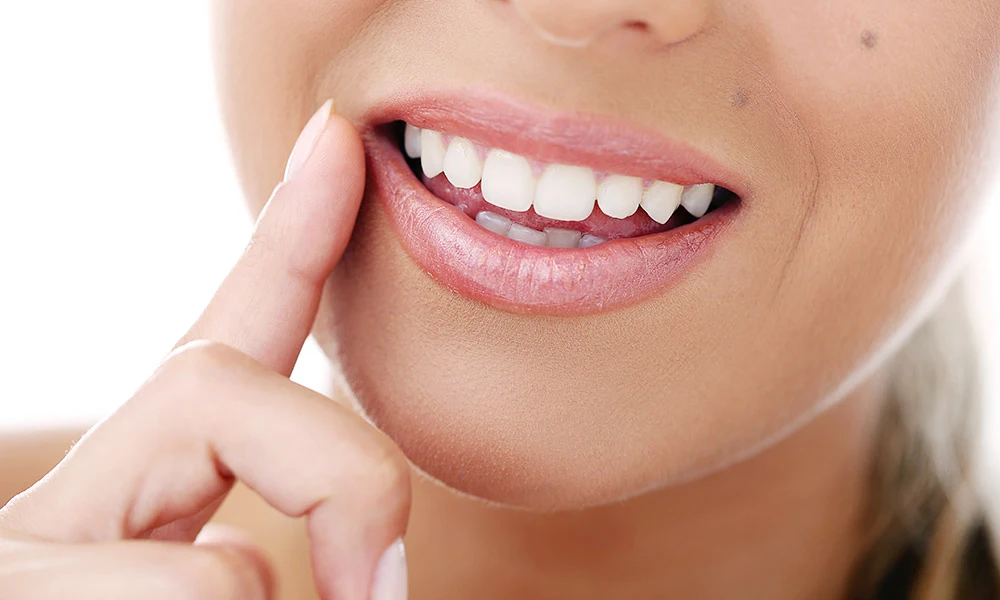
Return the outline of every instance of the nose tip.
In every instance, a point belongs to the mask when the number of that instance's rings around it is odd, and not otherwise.
[[[680,42],[696,34],[703,28],[708,17],[709,0],[509,0],[517,12],[541,35],[550,42],[562,45],[579,47],[588,45],[604,35],[617,30],[633,30],[656,40],[657,44],[666,45]]]

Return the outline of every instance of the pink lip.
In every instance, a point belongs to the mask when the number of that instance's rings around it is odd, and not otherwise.
[[[714,243],[739,212],[740,203],[730,203],[689,224],[662,233],[616,240],[585,249],[562,249],[528,246],[487,231],[458,209],[433,195],[412,173],[395,141],[372,127],[365,132],[370,187],[408,254],[435,280],[465,296],[509,312],[569,316],[595,313],[631,305],[665,290],[711,253]],[[387,103],[371,111],[365,121],[374,125],[403,120],[414,125],[465,137],[487,146],[501,148],[542,161],[584,165],[605,171],[688,184],[711,182],[725,187],[745,200],[749,191],[735,175],[698,152],[672,141],[593,116],[557,114],[491,98],[447,98],[437,95]]]

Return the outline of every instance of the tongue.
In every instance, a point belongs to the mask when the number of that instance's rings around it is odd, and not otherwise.
[[[514,222],[541,232],[546,228],[557,228],[574,230],[600,237],[607,240],[634,237],[667,231],[693,220],[684,210],[677,210],[666,224],[659,224],[648,216],[641,208],[633,215],[625,219],[618,219],[607,216],[596,208],[586,220],[577,222],[559,221],[537,215],[532,208],[525,212],[517,212],[499,208],[486,202],[482,195],[480,185],[470,189],[455,188],[444,176],[440,175],[432,179],[422,176],[425,185],[434,195],[460,209],[473,220],[480,211],[487,211],[504,216]]]

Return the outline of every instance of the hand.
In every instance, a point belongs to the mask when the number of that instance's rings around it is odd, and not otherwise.
[[[199,535],[236,480],[242,481],[271,505],[289,516],[306,516],[316,584],[323,599],[348,600],[406,598],[401,536],[405,530],[410,502],[409,464],[389,439],[345,407],[287,380],[316,315],[324,283],[343,252],[351,233],[364,188],[364,154],[357,132],[326,105],[307,125],[289,161],[286,182],[278,186],[259,219],[249,246],[196,324],[140,390],[121,409],[89,432],[48,476],[0,510],[0,590],[4,599],[270,599],[272,576],[262,553],[248,543]]]

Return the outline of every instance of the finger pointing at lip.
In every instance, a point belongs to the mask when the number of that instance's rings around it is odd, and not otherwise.
[[[191,542],[238,479],[287,516],[306,516],[316,583],[323,599],[405,598],[405,564],[399,539],[405,531],[410,503],[409,464],[391,440],[347,408],[287,380],[315,318],[324,282],[344,251],[352,230],[364,186],[364,157],[358,133],[326,103],[306,127],[290,159],[285,182],[278,186],[259,218],[251,243],[181,344],[127,404],[85,436],[52,473],[0,511],[0,590],[18,582],[19,589],[36,590],[47,581],[72,586],[78,598],[104,598],[112,579],[127,587],[158,576],[162,566],[147,570],[150,556],[162,556],[181,571],[226,570],[221,578],[194,576],[196,585],[239,582],[266,598],[267,576],[243,551],[235,564],[207,547],[157,546],[157,541]],[[20,567],[3,563],[6,558],[38,553]],[[116,556],[126,557],[117,571],[108,561]],[[25,546],[9,552],[8,537]]]
[[[217,341],[241,350],[284,376],[290,373],[316,316],[324,282],[341,256],[349,239],[364,189],[364,152],[359,135],[350,123],[332,112],[332,104],[328,101],[306,125],[290,157],[285,181],[276,188],[258,220],[251,242],[200,318],[178,345],[197,339]]]

